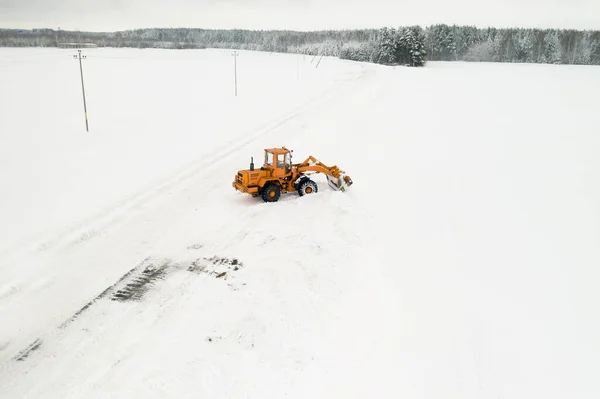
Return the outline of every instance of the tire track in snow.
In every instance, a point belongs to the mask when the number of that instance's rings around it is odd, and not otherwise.
[[[91,347],[111,347],[106,343],[112,333],[118,335],[121,328],[131,325],[136,325],[135,321],[148,320],[145,315],[152,313],[152,324],[158,322],[164,315],[169,313],[174,305],[185,296],[190,294],[189,287],[193,284],[204,284],[211,280],[222,279],[225,273],[223,269],[237,271],[244,267],[244,263],[236,259],[229,259],[209,254],[215,253],[214,247],[203,247],[198,249],[188,248],[195,255],[186,257],[181,261],[149,257],[145,259],[104,290],[54,330],[41,336],[21,351],[10,361],[0,366],[0,372],[8,374],[33,371],[39,367],[45,367],[58,359],[65,363],[84,364]],[[150,269],[164,271],[161,275],[163,282],[177,283],[166,288],[158,287],[154,290],[147,290],[142,294],[148,294],[148,298],[136,297],[123,298],[119,295],[129,286],[140,287],[136,282]],[[57,368],[48,373],[44,372],[47,379],[41,381],[41,386],[36,382],[27,384],[27,395],[41,396],[47,387],[43,386],[45,381],[52,380],[52,376],[61,374],[64,370]],[[17,380],[4,387],[9,393],[14,389],[18,390]],[[115,370],[111,368],[102,373],[99,383]],[[47,343],[44,348],[39,349],[43,343]],[[26,363],[21,365],[13,362]]]
[[[136,266],[126,273],[113,284],[108,287],[94,298],[77,311],[70,317],[57,327],[57,330],[62,330],[72,323],[84,313],[93,305],[100,300],[108,295],[114,288],[116,286],[131,276],[133,273],[147,262],[150,258],[146,258],[141,264]],[[42,338],[36,338],[33,342],[23,349],[18,352],[11,360],[21,361],[25,360],[31,353],[39,348],[44,341],[51,340],[51,336],[57,334],[53,331],[50,335],[41,335]],[[0,366],[0,372],[4,369],[9,369],[9,365],[5,364]]]
[[[13,359],[17,361],[22,361],[26,359],[30,354],[36,350],[41,346],[42,342],[40,339],[36,339],[34,342],[18,353]]]

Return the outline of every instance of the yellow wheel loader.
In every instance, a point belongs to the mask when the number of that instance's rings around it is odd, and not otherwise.
[[[249,194],[255,197],[261,196],[265,202],[277,202],[282,194],[295,191],[301,196],[318,192],[318,186],[309,176],[313,173],[322,173],[326,175],[329,186],[334,190],[344,192],[354,181],[336,166],[327,166],[310,155],[303,163],[292,163],[292,151],[283,146],[278,148],[269,148],[265,149],[263,166],[255,170],[253,157],[251,160],[249,169],[239,170],[234,179],[232,185],[235,190]]]

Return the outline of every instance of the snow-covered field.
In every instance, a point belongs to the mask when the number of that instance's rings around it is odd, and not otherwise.
[[[425,68],[391,68],[324,58],[319,65],[309,57],[241,51],[238,59],[238,96],[234,97],[233,58],[229,50],[180,50],[86,49],[83,63],[90,132],[85,131],[78,61],[72,58],[73,50],[0,48],[0,398],[210,397],[255,398],[373,397],[386,398],[596,398],[600,393],[600,315],[597,311],[600,255],[599,112],[600,68],[538,65],[431,63]],[[319,175],[320,193],[301,198],[291,193],[272,205],[235,192],[230,184],[237,169],[247,168],[252,155],[259,164],[264,148],[283,145],[293,148],[296,161],[310,155],[346,170],[356,183],[345,193],[333,192]]]

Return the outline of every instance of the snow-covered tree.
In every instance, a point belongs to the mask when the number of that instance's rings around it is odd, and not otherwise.
[[[468,50],[476,44],[482,41],[478,30],[476,27],[468,26],[459,27],[457,26],[453,26],[451,36],[447,37],[454,39],[452,44],[447,44],[448,52],[450,54],[456,59],[461,59],[466,54]]]
[[[535,39],[532,30],[525,30],[514,33],[513,39],[514,47],[514,51],[513,60],[520,62],[529,62],[532,60],[533,56],[534,43]]]
[[[380,30],[377,40],[378,44],[377,62],[383,64],[391,65],[396,63],[398,42],[397,44],[397,31],[393,28],[389,28],[385,27]]]
[[[555,64],[559,64],[562,59],[562,51],[561,38],[559,32],[555,30],[553,30],[546,34],[544,41],[544,56],[545,62]]]
[[[399,65],[422,66],[426,63],[425,36],[421,27],[402,27],[397,29],[393,28],[382,28],[379,32],[377,39],[377,47],[376,56],[372,57],[375,62],[388,65]]]
[[[582,36],[579,45],[578,51],[575,59],[577,64],[581,64],[586,65],[591,63],[595,48],[594,47],[594,42],[592,37],[594,32],[589,31],[585,31]]]
[[[412,66],[422,66],[426,64],[425,36],[424,31],[418,26],[413,26],[408,28],[403,29],[403,34],[400,35],[399,42],[399,46],[401,49],[401,54],[407,58],[401,60],[406,64]]]
[[[490,39],[483,42],[478,43],[469,48],[463,58],[464,60],[474,62],[490,62],[494,61],[494,57],[495,51],[494,42]]]

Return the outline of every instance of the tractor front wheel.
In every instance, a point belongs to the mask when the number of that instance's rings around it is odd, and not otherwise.
[[[317,184],[313,181],[309,179],[302,181],[298,188],[299,195],[302,196],[309,194],[317,193],[318,192],[318,188]]]
[[[277,184],[271,183],[265,186],[262,192],[262,197],[265,203],[266,202],[275,202],[279,200],[281,193],[280,187]]]

